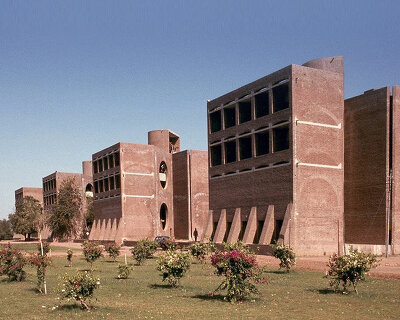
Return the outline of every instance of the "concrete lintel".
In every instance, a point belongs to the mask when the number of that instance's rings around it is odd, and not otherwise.
[[[232,223],[229,234],[227,239],[227,243],[233,243],[238,241],[239,236],[241,228],[241,209],[236,207],[234,217]]]
[[[246,229],[244,233],[243,240],[244,243],[248,244],[252,244],[254,239],[255,234],[257,229],[257,207],[252,207],[249,215],[247,224]]]
[[[220,215],[218,223],[214,237],[214,242],[217,243],[222,243],[223,241],[226,230],[226,209],[222,209]]]
[[[274,205],[269,205],[268,208],[263,227],[259,241],[259,244],[262,244],[267,245],[271,243],[271,241],[274,229],[275,220],[274,209]]]

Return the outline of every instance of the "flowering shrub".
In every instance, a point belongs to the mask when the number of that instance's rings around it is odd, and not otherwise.
[[[114,242],[112,243],[107,243],[105,246],[105,250],[109,255],[109,257],[113,259],[115,263],[117,257],[120,255],[120,251],[121,247],[115,243]]]
[[[36,267],[37,271],[37,290],[41,293],[43,292],[42,289],[45,283],[46,269],[50,264],[51,266],[51,258],[48,257],[47,254],[43,255],[42,256],[41,252],[35,254],[31,254],[29,261],[32,266]]]
[[[249,247],[246,245],[241,241],[238,241],[234,243],[223,243],[224,251],[232,251],[232,250],[244,252],[249,253]]]
[[[177,248],[177,244],[175,240],[173,239],[163,239],[159,244],[161,248],[163,251],[172,250],[176,250]]]
[[[90,311],[90,308],[86,302],[86,300],[92,298],[95,289],[99,287],[100,283],[100,279],[94,278],[92,274],[87,272],[83,273],[79,272],[74,275],[70,275],[66,274],[59,280],[58,293],[60,299],[67,299],[69,302],[72,298],[80,303],[82,308]]]
[[[193,244],[192,244],[189,249],[192,256],[196,258],[198,260],[202,262],[204,261],[206,256],[209,252],[209,245],[206,243],[201,242],[197,242]]]
[[[226,299],[231,302],[240,301],[251,294],[256,294],[259,292],[255,285],[263,281],[267,284],[267,280],[263,278],[263,271],[257,265],[255,256],[245,251],[237,250],[233,250],[229,251],[218,251],[212,255],[211,260],[212,265],[216,268],[216,274],[220,276],[224,276],[225,278],[215,291],[227,289],[227,294]]]
[[[26,274],[23,269],[26,263],[26,260],[22,252],[18,249],[13,247],[8,243],[7,245],[3,245],[3,247],[0,253],[0,274],[8,276],[9,281],[21,281],[25,279]]]
[[[118,279],[126,279],[128,278],[130,274],[133,269],[133,266],[129,264],[119,264],[118,269]]]
[[[280,268],[286,268],[286,271],[289,272],[291,267],[295,265],[296,264],[295,259],[295,254],[292,249],[288,246],[282,245],[278,243],[276,244],[271,244],[270,246],[272,247],[273,251],[273,256],[279,259],[280,261]]]
[[[330,257],[328,264],[329,270],[326,275],[326,277],[330,278],[330,286],[334,288],[337,292],[341,283],[343,287],[343,293],[347,293],[348,286],[352,285],[356,293],[358,294],[357,286],[358,282],[365,279],[365,275],[373,268],[378,266],[379,261],[375,255],[358,252],[358,250],[350,250],[350,254],[339,256],[335,254]]]
[[[95,242],[84,241],[83,245],[82,243],[83,249],[83,253],[86,260],[91,266],[91,270],[93,265],[93,264],[96,260],[102,256],[102,249],[100,245]]]
[[[145,239],[143,240],[139,240],[131,250],[133,257],[137,262],[138,265],[140,265],[147,259],[152,257],[156,250],[157,246],[156,242],[148,240],[149,239]]]
[[[71,268],[72,265],[72,263],[73,251],[71,249],[68,249],[67,252],[67,258],[68,264]]]
[[[40,254],[42,253],[42,248],[43,245],[43,255],[47,255],[50,252],[51,248],[49,243],[45,241],[42,241],[42,246],[41,245],[40,241],[37,245],[37,249]]]
[[[179,285],[179,281],[190,268],[190,258],[188,253],[180,252],[181,251],[168,250],[165,256],[162,256],[159,258],[157,270],[160,271],[163,278],[163,281],[167,281],[173,288]]]

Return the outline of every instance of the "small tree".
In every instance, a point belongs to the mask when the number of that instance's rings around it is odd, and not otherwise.
[[[38,220],[40,218],[42,211],[42,207],[39,201],[31,196],[26,196],[20,201],[16,202],[16,209],[14,214],[10,214],[9,217],[13,231],[16,233],[23,234],[26,239],[30,239],[31,234],[38,231]]]
[[[159,244],[162,250],[164,251],[171,250],[175,250],[177,249],[177,245],[176,241],[172,238],[173,239],[163,239]]]
[[[46,270],[48,266],[52,264],[51,258],[48,257],[47,254],[50,250],[50,246],[47,242],[43,242],[42,246],[39,242],[37,247],[38,251],[36,254],[31,254],[29,261],[31,265],[36,267],[37,271],[37,290],[41,293],[43,293],[42,288],[44,288],[45,295],[47,293],[46,284]]]
[[[120,251],[121,247],[115,243],[113,242],[114,243],[109,243],[105,244],[105,250],[109,255],[109,257],[113,259],[115,263],[117,257],[120,255]]]
[[[80,302],[82,309],[90,310],[87,300],[93,297],[94,290],[99,287],[100,283],[100,279],[94,278],[92,274],[87,272],[83,273],[79,272],[72,276],[65,274],[59,281],[58,289],[59,299],[67,299],[68,302],[72,299]]]
[[[128,278],[130,274],[133,269],[133,266],[130,264],[119,264],[118,267],[118,279],[126,279]]]
[[[159,258],[157,270],[160,270],[163,280],[168,282],[170,286],[174,287],[178,286],[180,280],[190,268],[190,258],[188,253],[186,253],[174,250],[168,250],[165,256],[162,256]]]
[[[273,256],[279,259],[280,261],[280,268],[285,268],[288,273],[293,265],[294,266],[296,263],[295,261],[296,259],[294,251],[288,246],[283,245],[279,243],[275,244],[270,245],[273,250]]]
[[[95,242],[84,241],[82,245],[83,249],[83,252],[85,259],[90,265],[91,271],[93,268],[93,263],[102,256],[102,252],[103,250],[99,244]]]
[[[0,252],[0,274],[6,275],[10,281],[21,281],[25,279],[26,274],[23,269],[26,264],[26,260],[22,252],[18,249],[13,247],[9,244],[3,246]]]
[[[67,256],[68,266],[71,267],[72,267],[72,263],[73,251],[71,249],[67,249]]]
[[[365,275],[373,268],[377,267],[379,262],[377,256],[360,252],[356,249],[354,250],[350,250],[349,254],[339,256],[335,254],[330,257],[328,264],[329,270],[326,275],[330,280],[330,286],[333,287],[336,292],[341,284],[343,288],[343,293],[348,293],[348,287],[352,285],[356,293],[358,294],[357,285],[359,281],[365,280]]]
[[[131,249],[131,254],[132,252],[133,258],[137,261],[137,265],[141,265],[145,260],[151,258],[155,252],[157,247],[157,244],[153,241],[151,241],[147,239],[143,239],[136,242],[135,246]]]
[[[49,215],[47,223],[52,233],[53,237],[61,239],[68,237],[72,237],[76,235],[78,231],[77,229],[80,225],[82,202],[82,198],[80,189],[76,184],[74,178],[70,178],[63,181],[57,196],[57,202]]]
[[[209,247],[208,243],[199,242],[195,242],[197,243],[192,244],[189,249],[192,256],[196,258],[198,261],[202,262],[204,261],[206,256],[209,252]]]

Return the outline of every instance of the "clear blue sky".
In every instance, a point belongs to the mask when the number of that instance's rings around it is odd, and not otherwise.
[[[400,84],[400,1],[222,1],[214,0],[188,1],[54,1],[12,1],[2,0],[0,6],[0,218],[6,217],[14,208],[14,190],[22,186],[40,187],[42,177],[56,171],[81,172],[81,160],[91,159],[91,154],[119,141],[147,143],[147,130],[169,128],[180,135],[183,149],[206,149],[206,100],[214,98],[290,64],[301,64],[316,57],[345,55],[345,97],[355,96],[368,89]]]

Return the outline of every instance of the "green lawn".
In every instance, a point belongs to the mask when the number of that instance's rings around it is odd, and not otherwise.
[[[15,247],[30,253],[31,252],[36,252],[37,250],[37,243],[15,243],[17,244],[11,243],[13,247]],[[52,246],[50,243],[51,247],[51,251],[54,252],[62,252],[66,253],[66,252],[68,248],[62,247],[60,247]],[[72,248],[72,251],[77,253],[81,253],[83,251],[82,250],[74,248]],[[7,243],[3,243],[0,245],[4,245]]]
[[[113,263],[107,258],[103,258],[95,263],[95,275],[101,278],[101,287],[94,293],[97,299],[91,300],[95,309],[89,313],[80,309],[76,304],[65,302],[61,304],[54,292],[57,284],[57,275],[87,269],[87,264],[81,256],[73,258],[73,268],[66,267],[66,257],[54,257],[54,266],[48,269],[48,296],[40,295],[35,291],[35,269],[27,266],[28,275],[26,281],[19,283],[7,282],[5,277],[0,277],[0,319],[339,319],[400,319],[400,281],[369,279],[359,285],[359,296],[354,293],[347,295],[337,294],[328,289],[328,282],[321,273],[295,271],[285,275],[274,270],[269,271],[269,284],[260,287],[263,296],[237,304],[230,304],[217,295],[212,298],[207,295],[220,284],[221,279],[215,275],[210,265],[193,264],[191,269],[181,283],[181,287],[172,289],[163,284],[156,268],[157,259],[147,260],[143,266],[135,266],[130,279],[124,280],[116,279],[118,263]]]

